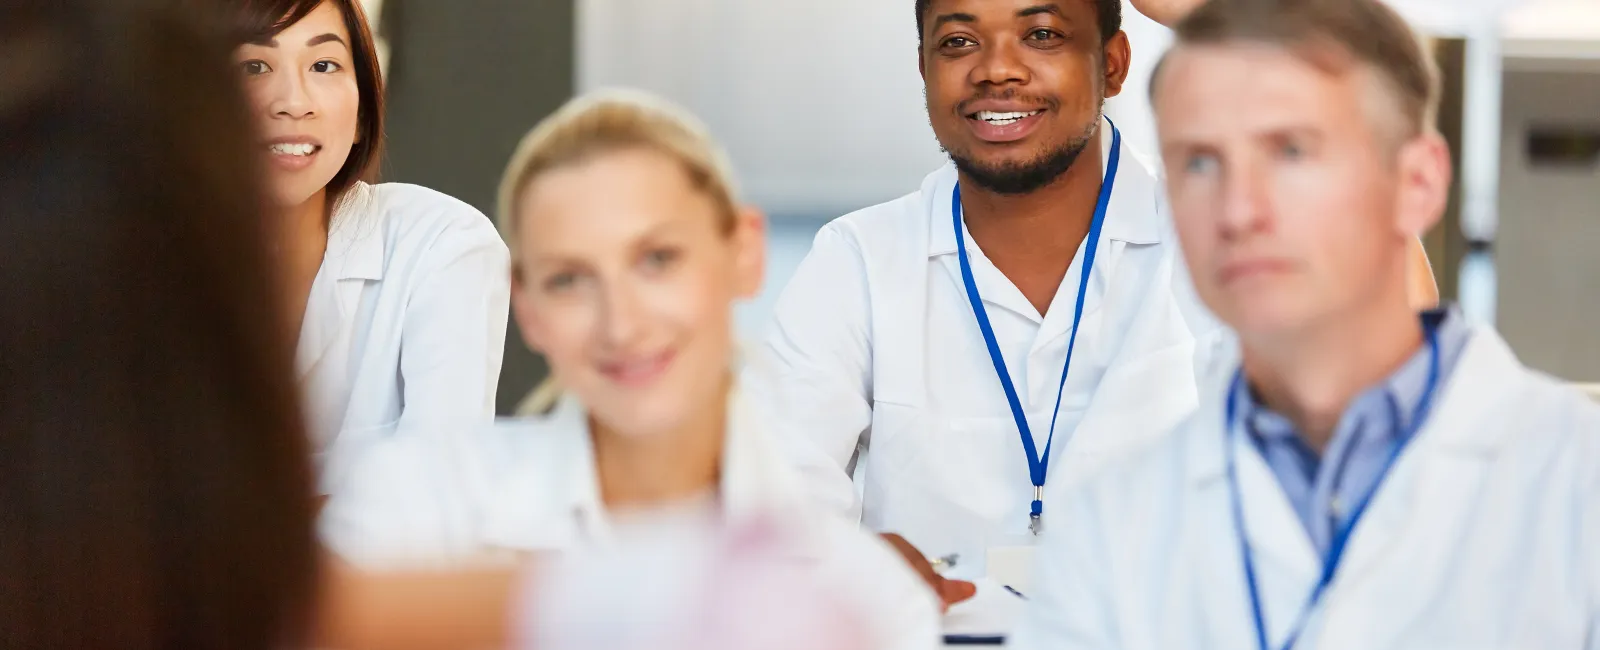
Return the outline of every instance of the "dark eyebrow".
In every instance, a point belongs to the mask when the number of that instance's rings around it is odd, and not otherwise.
[[[348,47],[344,40],[338,35],[331,33],[326,33],[312,38],[307,41],[307,47],[314,47],[318,45],[330,42],[337,42]]]
[[[977,17],[971,14],[959,13],[952,13],[938,16],[933,23],[931,30],[937,30],[946,23],[958,22],[971,23],[977,22]]]
[[[1064,19],[1066,18],[1063,12],[1057,4],[1051,3],[1029,7],[1022,10],[1017,13],[1017,17],[1022,18],[1043,14],[1053,14]]]

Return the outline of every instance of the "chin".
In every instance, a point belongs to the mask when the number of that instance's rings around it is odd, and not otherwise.
[[[1305,303],[1304,297],[1279,293],[1264,295],[1257,294],[1233,300],[1225,315],[1218,314],[1244,338],[1262,337],[1274,338],[1299,332],[1317,323],[1318,317]]]
[[[270,189],[270,197],[273,207],[282,210],[289,210],[303,205],[325,186],[315,186],[307,187],[308,183],[298,182],[287,179],[280,182],[275,182]]]
[[[604,423],[618,434],[629,437],[652,438],[666,435],[681,428],[682,424],[689,419],[689,401],[676,391],[655,390],[646,392],[630,391],[619,391],[598,400],[584,400],[592,416]]]

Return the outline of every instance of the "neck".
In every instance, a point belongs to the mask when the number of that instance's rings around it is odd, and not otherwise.
[[[327,247],[328,229],[327,193],[323,189],[301,204],[282,210],[276,224],[279,228],[276,248],[288,303],[285,313],[285,328],[296,339],[301,327],[311,286],[320,267]]]
[[[313,235],[325,240],[328,229],[328,210],[327,193],[325,189],[317,192],[299,205],[283,208],[280,212],[280,223],[284,228],[282,232],[284,246],[291,247],[298,243],[308,240]]]
[[[1421,347],[1424,334],[1417,313],[1407,305],[1403,293],[1374,308],[1340,318],[1322,320],[1304,330],[1276,337],[1262,336],[1243,341],[1243,369],[1251,388],[1269,408],[1288,417],[1309,447],[1322,452],[1347,408],[1358,394],[1396,372]]]
[[[685,499],[716,488],[720,477],[726,430],[727,394],[725,390],[700,408],[685,422],[675,430],[644,435],[622,435],[596,419],[590,418],[590,429],[593,441],[602,501],[608,509],[650,507]]]
[[[1088,233],[1103,180],[1100,138],[1092,137],[1071,167],[1048,185],[1024,195],[998,194],[978,186],[963,175],[961,180],[963,215],[967,230],[988,259],[1023,295],[1040,315],[1047,313],[1077,250]]]
[[[999,194],[981,187],[962,174],[961,181],[963,216],[968,229],[990,257],[1013,248],[1020,252],[1037,250],[1058,258],[1062,244],[1070,243],[1074,251],[1088,230],[1099,195],[1103,178],[1101,139],[1097,136],[1091,138],[1073,165],[1065,172],[1045,186],[1026,194],[1015,195]]]

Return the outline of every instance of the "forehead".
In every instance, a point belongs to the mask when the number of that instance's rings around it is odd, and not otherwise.
[[[303,45],[307,38],[326,33],[332,33],[338,35],[348,43],[349,35],[341,8],[335,2],[322,2],[302,19],[290,25],[275,37],[281,45]]]
[[[1073,21],[1094,21],[1096,11],[1092,5],[1093,0],[932,0],[924,17],[929,29],[934,29],[941,18],[959,17],[968,22],[1009,24],[1020,19],[1052,18]]]
[[[527,184],[517,201],[520,247],[527,251],[578,250],[597,253],[596,245],[602,242],[625,242],[664,227],[702,220],[708,225],[714,222],[715,207],[710,199],[694,188],[681,164],[668,155],[644,148],[595,153],[581,160],[545,171]]]
[[[1370,73],[1357,65],[1320,65],[1303,55],[1275,45],[1244,43],[1213,45],[1180,45],[1171,51],[1156,81],[1154,108],[1163,138],[1203,138],[1232,132],[1320,127],[1330,128],[1361,122],[1368,95],[1372,90]]]

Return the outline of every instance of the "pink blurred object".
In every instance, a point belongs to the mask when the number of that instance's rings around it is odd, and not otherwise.
[[[867,626],[838,599],[825,592],[813,577],[814,564],[798,553],[779,524],[764,519],[728,529],[677,525],[630,531],[616,547],[566,555],[530,582],[523,600],[533,610],[522,612],[517,647],[529,650],[866,650]]]

